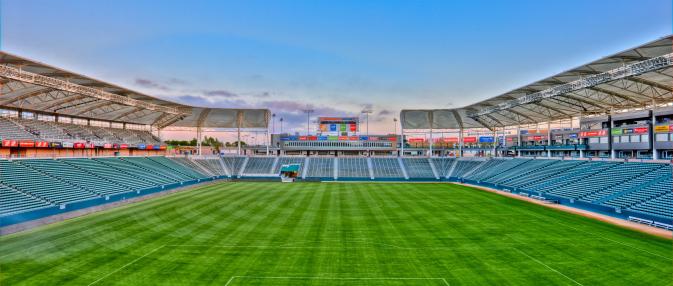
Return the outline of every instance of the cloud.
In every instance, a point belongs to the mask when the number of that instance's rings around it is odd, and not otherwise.
[[[166,91],[172,90],[170,88],[164,85],[152,80],[143,78],[136,78],[134,82],[137,85],[146,88],[156,89]]]
[[[378,112],[379,117],[380,116],[388,116],[393,114],[393,111],[385,109],[384,109]]]
[[[211,96],[227,98],[234,98],[239,97],[239,95],[235,93],[225,90],[206,90],[202,92],[204,95]]]

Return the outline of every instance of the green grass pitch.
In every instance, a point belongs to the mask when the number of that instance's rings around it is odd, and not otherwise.
[[[231,286],[246,285],[433,285],[673,285],[673,247],[671,241],[620,228],[590,219],[467,187],[449,184],[375,183],[228,183],[224,182],[201,187],[0,238],[0,285],[197,285],[206,284]]]

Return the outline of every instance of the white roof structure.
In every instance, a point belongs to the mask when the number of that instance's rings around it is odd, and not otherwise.
[[[455,109],[431,110],[403,110],[400,115],[403,129],[427,129],[492,128],[553,121],[594,114],[605,114],[624,110],[648,108],[673,104],[673,35],[645,44],[592,62],[471,105]]]
[[[4,52],[0,52],[0,108],[22,110],[49,114],[116,122],[150,125],[160,128],[172,126],[180,127],[219,128],[267,128],[270,112],[266,109],[236,109],[195,107],[171,102],[95,79]]]

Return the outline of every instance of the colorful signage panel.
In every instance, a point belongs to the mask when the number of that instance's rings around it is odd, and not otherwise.
[[[18,141],[14,140],[2,140],[2,146],[5,147],[18,147]]]
[[[463,143],[476,143],[477,141],[477,137],[464,137],[463,139]]]
[[[669,132],[673,130],[673,125],[659,125],[654,127],[654,132],[657,133],[665,133]]]
[[[583,138],[586,137],[591,137],[606,136],[607,134],[607,130],[592,130],[588,131],[584,131],[580,132],[579,136]]]
[[[494,141],[494,137],[492,136],[481,136],[483,137],[479,137],[479,142],[482,143],[493,143]]]

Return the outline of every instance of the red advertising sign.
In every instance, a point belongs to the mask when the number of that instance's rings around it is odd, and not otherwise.
[[[594,130],[590,131],[584,131],[580,132],[580,137],[589,137],[606,136],[607,134],[607,130]]]
[[[477,142],[477,137],[464,137],[463,140],[464,143],[473,143]]]
[[[18,141],[14,140],[3,140],[2,142],[2,146],[5,147],[18,147]]]
[[[315,141],[317,140],[317,136],[308,136],[307,140],[308,139],[310,141]]]
[[[121,149],[127,149],[128,148],[128,144],[120,144],[119,147]]]
[[[648,133],[648,127],[638,127],[633,129],[636,134]]]
[[[49,142],[43,141],[37,141],[39,142],[35,142],[35,147],[41,148],[45,148],[49,147]]]
[[[75,148],[82,149],[86,147],[85,144],[85,143],[78,142],[73,144],[73,148]]]
[[[391,136],[393,137],[388,137],[388,141],[396,141],[397,137],[395,136]]]
[[[338,140],[342,141],[346,141],[350,138],[347,136],[338,136]]]
[[[113,148],[113,144],[109,143],[105,143],[103,146],[103,148],[107,149],[111,149]]]
[[[357,129],[356,124],[350,124],[349,128],[351,132],[355,132]]]
[[[161,145],[159,149],[162,150],[166,150],[167,146],[165,145]]]
[[[146,145],[146,149],[148,150],[152,150],[153,149],[153,145]]]
[[[299,140],[302,141],[306,141],[307,140],[307,136],[299,136]]]
[[[409,138],[406,140],[410,143],[421,143],[425,142],[425,138]]]
[[[20,147],[35,147],[35,142],[31,140],[22,140],[18,142],[19,146]]]
[[[354,141],[358,141],[359,137],[357,136],[351,136],[350,135],[349,140]]]

